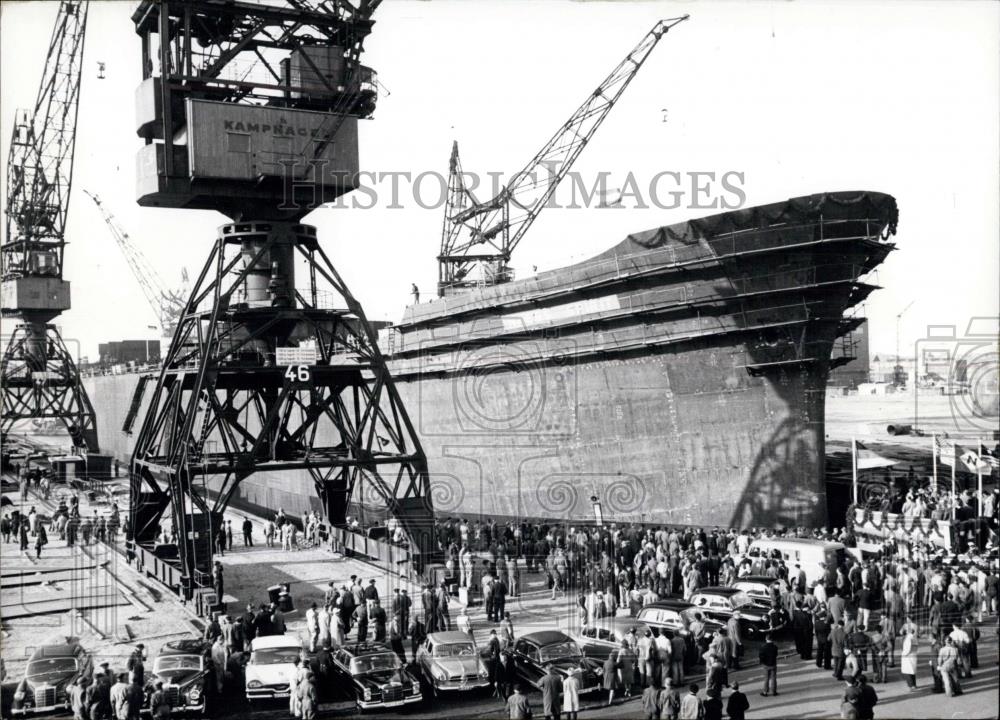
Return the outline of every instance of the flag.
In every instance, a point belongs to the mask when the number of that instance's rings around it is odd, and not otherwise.
[[[995,468],[1000,466],[1000,457],[997,456],[1000,454],[1000,449],[991,449],[984,444],[980,442],[980,455],[983,460]]]
[[[956,467],[963,469],[973,473],[982,472],[990,473],[991,465],[983,458],[977,450],[972,448],[955,445],[955,452],[961,464]]]
[[[939,461],[943,464],[951,466],[955,464],[956,450],[956,445],[952,442],[942,442],[940,437],[936,436],[934,438]]]
[[[855,452],[855,456],[858,470],[867,470],[892,466],[898,462],[879,455],[873,451],[868,450],[861,442],[854,440]]]

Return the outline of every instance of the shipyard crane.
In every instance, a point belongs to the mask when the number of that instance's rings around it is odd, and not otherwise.
[[[62,420],[76,446],[98,449],[94,410],[81,384],[75,360],[52,321],[70,307],[70,287],[63,277],[66,226],[71,189],[84,42],[89,4],[85,1],[62,0],[59,5],[35,102],[32,110],[17,110],[8,158],[5,233],[0,251],[2,262],[2,315],[21,319],[7,342],[2,361],[2,430],[7,431],[21,420],[45,418]]]
[[[179,317],[185,308],[187,294],[184,289],[170,290],[139,248],[133,244],[128,234],[96,194],[84,189],[85,193],[93,200],[130,267],[148,303],[158,318],[159,326],[165,337],[172,337]]]
[[[913,299],[896,315],[896,363],[893,370],[893,384],[899,387],[906,386],[906,374],[900,360],[900,322],[902,317],[917,300]],[[917,363],[915,358],[914,365],[914,383],[917,379]]]
[[[480,203],[464,185],[457,143],[453,144],[439,264],[438,296],[443,296],[471,287],[479,283],[494,284],[506,282],[513,278],[509,263],[512,253],[594,134],[638,72],[657,43],[671,28],[688,19],[689,15],[658,21],[532,159],[493,199]],[[467,279],[477,266],[483,271],[479,281]]]

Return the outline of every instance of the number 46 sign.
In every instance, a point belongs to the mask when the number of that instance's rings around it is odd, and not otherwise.
[[[290,383],[302,385],[310,383],[311,377],[310,367],[307,365],[289,365],[284,372],[284,378]]]
[[[314,348],[286,347],[276,347],[275,361],[278,366],[287,365],[283,375],[288,383],[299,386],[310,385],[312,378],[312,373],[310,365],[316,363],[316,352]]]

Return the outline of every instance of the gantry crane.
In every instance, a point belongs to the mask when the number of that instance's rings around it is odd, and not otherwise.
[[[375,71],[360,64],[363,42],[372,29],[375,0],[294,0],[289,3],[141,0],[131,18],[142,41],[142,81],[137,95],[138,133],[146,142],[139,151],[139,204],[145,206],[216,209],[233,220],[205,241],[207,259],[195,278],[158,373],[140,378],[123,429],[137,427],[130,465],[129,543],[137,553],[151,552],[164,523],[171,523],[178,537],[178,588],[191,598],[211,584],[214,536],[227,506],[255,472],[307,474],[332,527],[344,529],[350,504],[379,504],[403,531],[411,564],[419,570],[439,555],[433,533],[433,506],[426,457],[363,310],[323,250],[316,228],[301,221],[313,208],[356,189],[359,122],[373,114],[376,95]],[[242,68],[259,60],[261,72],[247,74]],[[343,302],[333,309],[325,299],[337,296]],[[173,145],[180,136],[189,138],[187,146]]]
[[[480,203],[464,185],[457,143],[453,144],[439,264],[438,295],[442,297],[481,284],[496,284],[514,279],[509,264],[512,253],[582,151],[635,76],[655,46],[667,31],[690,17],[686,16],[659,21],[612,71],[524,168],[491,200]],[[470,275],[478,266],[482,272],[481,278],[470,279]]]
[[[165,337],[172,337],[180,315],[186,302],[186,292],[183,288],[176,290],[169,289],[158,273],[138,247],[133,244],[128,234],[96,194],[84,189],[85,193],[93,200],[130,267],[148,303],[158,318],[160,329]]]
[[[17,110],[8,158],[5,233],[0,251],[2,259],[2,314],[22,319],[6,342],[0,373],[2,380],[2,430],[7,431],[23,419],[56,418],[65,424],[75,446],[98,450],[94,410],[81,384],[75,360],[52,321],[70,307],[70,286],[63,276],[66,225],[71,188],[83,52],[89,3],[61,0],[33,110]]]

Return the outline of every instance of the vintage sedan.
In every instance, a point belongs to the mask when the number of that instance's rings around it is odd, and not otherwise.
[[[303,650],[301,642],[297,637],[284,635],[271,635],[256,638],[252,641],[250,658],[245,668],[245,691],[247,699],[251,701],[290,697],[290,685],[296,671],[294,663],[296,658],[302,657]]]
[[[764,575],[750,575],[739,578],[732,582],[732,587],[744,591],[757,606],[765,611],[770,608],[771,600],[773,592],[773,587],[781,582],[776,578]]]
[[[154,660],[147,684],[147,702],[157,680],[163,681],[163,690],[170,702],[172,714],[207,714],[207,697],[213,686],[210,668],[205,655],[211,644],[204,640],[190,639],[170,641],[164,645]]]
[[[454,631],[430,633],[417,650],[416,661],[433,693],[436,694],[441,691],[461,691],[472,690],[489,686],[488,671],[474,639],[464,632]]]
[[[419,680],[407,671],[397,655],[384,643],[366,642],[342,646],[333,653],[332,668],[336,683],[353,695],[359,709],[391,708],[418,703],[423,699]]]
[[[550,665],[554,667],[557,673],[564,677],[568,676],[571,669],[579,670],[581,685],[580,694],[601,690],[603,668],[602,663],[595,659],[586,657],[582,649],[572,637],[560,631],[540,631],[520,636],[515,643],[513,651],[517,675],[537,689],[541,687],[541,680]]]
[[[734,587],[705,587],[694,593],[690,600],[693,605],[704,612],[710,618],[724,624],[732,617],[735,611],[740,611],[739,623],[745,638],[760,638],[768,631],[769,623],[766,613],[744,591]]]
[[[67,689],[81,677],[89,684],[93,675],[93,662],[83,647],[74,638],[67,638],[65,642],[40,646],[31,655],[26,666],[24,676],[17,686],[14,694],[11,712],[14,716],[49,715],[71,709]]]
[[[573,636],[584,651],[585,655],[603,661],[621,647],[631,630],[635,629],[637,638],[643,637],[649,626],[635,618],[626,616],[622,617],[608,617],[600,619],[586,626]]]
[[[636,619],[651,627],[655,627],[661,632],[665,632],[668,637],[672,638],[674,634],[684,629],[696,620],[700,620],[705,626],[705,635],[711,637],[719,627],[724,624],[708,616],[704,610],[682,599],[665,599],[650,603],[639,610]]]

